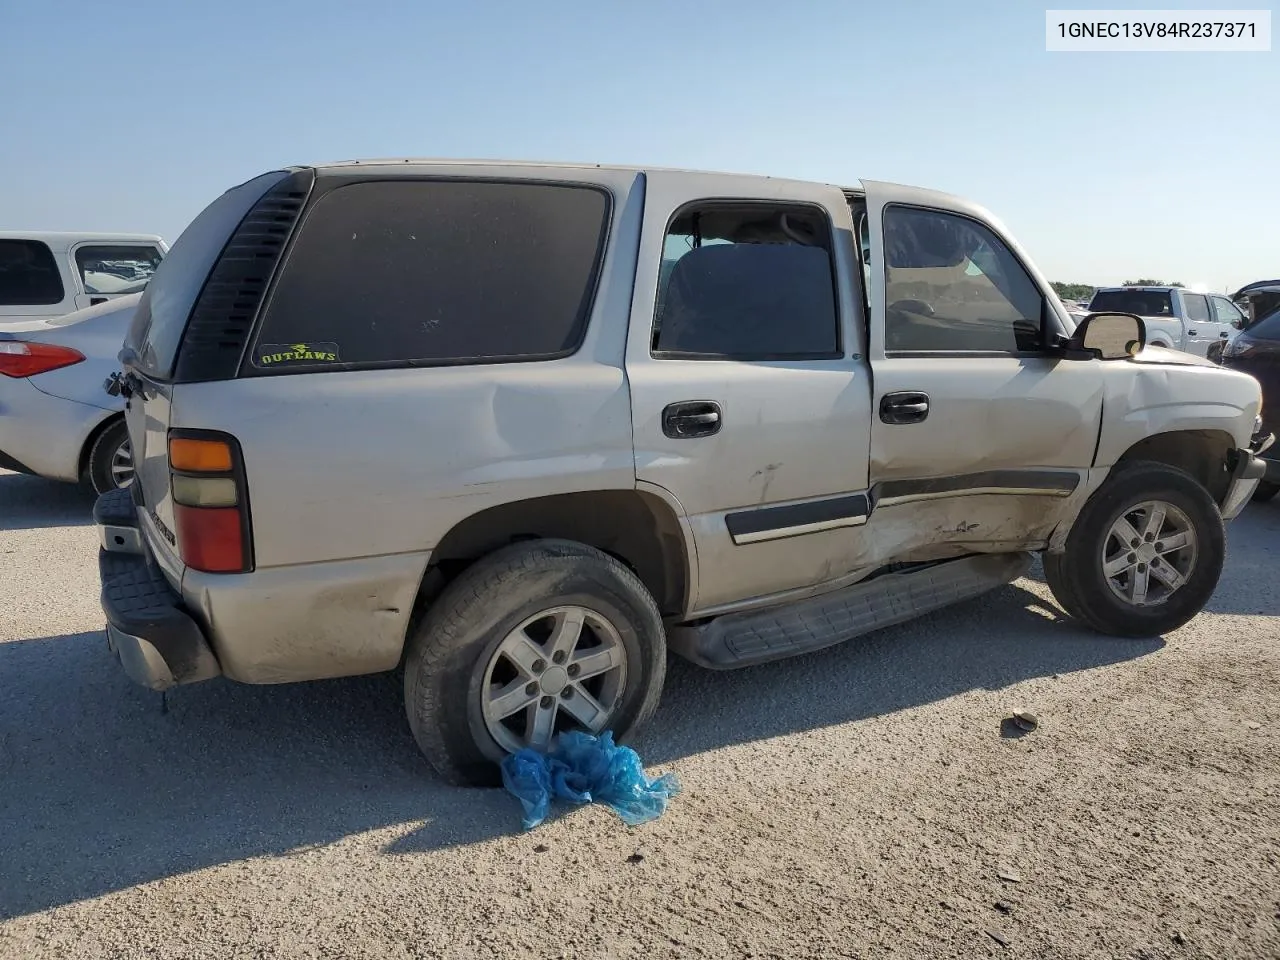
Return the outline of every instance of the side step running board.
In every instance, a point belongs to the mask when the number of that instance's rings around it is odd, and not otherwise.
[[[963,600],[973,598],[1022,576],[1031,565],[1033,555],[1026,553],[969,556],[915,570],[886,574],[836,590],[784,605],[718,617],[700,625],[672,627],[667,634],[670,648],[699,665],[713,669],[731,669],[768,662],[819,650],[868,632],[903,622]]]

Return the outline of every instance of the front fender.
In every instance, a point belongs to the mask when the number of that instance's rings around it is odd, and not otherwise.
[[[1261,405],[1261,388],[1254,378],[1201,361],[1194,364],[1144,361],[1117,363],[1106,369],[1102,421],[1094,467],[1111,467],[1136,443],[1157,434],[1191,431],[1210,431],[1229,435],[1234,447],[1243,448],[1249,444]]]

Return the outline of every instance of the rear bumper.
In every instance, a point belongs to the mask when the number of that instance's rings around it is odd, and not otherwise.
[[[223,672],[198,623],[189,614],[158,568],[149,559],[138,536],[136,512],[128,490],[112,491],[100,497],[94,509],[102,544],[99,554],[102,608],[107,621],[108,645],[131,679],[155,691],[215,677]]]
[[[280,683],[373,673],[393,669],[401,658],[407,626],[430,553],[403,554],[263,568],[244,574],[211,574],[185,567],[174,586],[157,564],[129,489],[100,496],[93,510],[101,542],[102,607],[110,626],[109,641],[130,677],[155,690],[220,675],[245,683]]]
[[[1232,474],[1232,479],[1221,507],[1221,514],[1226,521],[1237,517],[1253,495],[1260,481],[1280,472],[1278,463],[1263,458],[1261,454],[1269,452],[1275,440],[1274,434],[1266,433],[1254,437],[1248,448],[1233,450],[1229,464]]]

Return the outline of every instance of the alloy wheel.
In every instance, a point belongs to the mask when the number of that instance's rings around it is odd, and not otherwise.
[[[560,731],[577,727],[595,733],[605,729],[622,699],[626,681],[626,652],[620,633],[604,615],[585,607],[573,605],[550,608],[527,618],[504,637],[486,666],[481,687],[482,713],[487,731],[502,748],[513,753],[526,746],[545,751]]]
[[[1113,594],[1127,604],[1150,607],[1164,603],[1186,584],[1195,566],[1198,544],[1194,527],[1187,514],[1172,504],[1164,501],[1144,501],[1126,510],[1113,522],[1103,543],[1101,560],[1104,576]]]

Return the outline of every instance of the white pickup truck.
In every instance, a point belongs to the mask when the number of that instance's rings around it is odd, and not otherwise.
[[[0,230],[0,330],[16,328],[32,321],[49,320],[129,294],[141,292],[169,248],[162,238],[155,235],[104,233],[66,233]]]
[[[1097,288],[1085,312],[1073,314],[1077,320],[1092,312],[1125,312],[1141,316],[1145,323],[1149,345],[1167,347],[1217,360],[1224,346],[1243,326],[1245,317],[1225,294],[1193,292],[1180,287],[1163,286],[1129,287]]]

